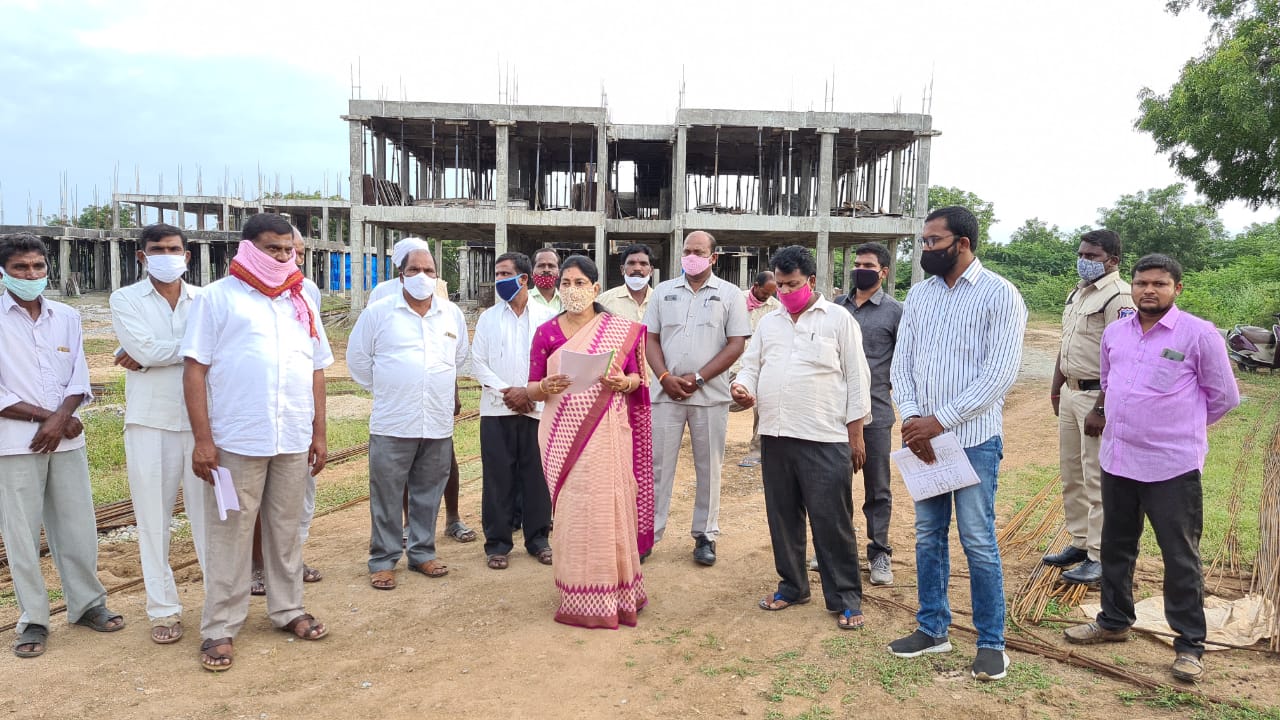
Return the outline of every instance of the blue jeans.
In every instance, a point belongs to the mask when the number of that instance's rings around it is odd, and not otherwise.
[[[968,562],[974,623],[979,635],[977,647],[1004,650],[1005,604],[1002,567],[996,536],[994,503],[999,465],[1002,456],[1002,438],[995,436],[976,446],[964,449],[980,480],[979,484],[915,503],[916,554],[919,608],[917,619],[921,631],[934,638],[945,638],[952,619],[947,597],[950,566],[948,540],[953,498],[959,537]]]

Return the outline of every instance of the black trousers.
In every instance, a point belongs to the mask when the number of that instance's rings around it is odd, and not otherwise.
[[[512,518],[519,498],[523,507],[522,524],[526,550],[534,555],[549,546],[548,538],[551,521],[551,503],[542,468],[538,439],[538,421],[524,416],[481,417],[480,424],[481,455],[483,474],[482,499],[482,527],[485,535],[485,555],[508,554],[513,548]]]
[[[882,554],[893,555],[888,536],[892,507],[890,464],[890,454],[892,450],[892,425],[883,427],[864,427],[863,436],[866,453],[866,462],[863,468],[864,501],[862,508],[866,523],[867,555],[869,560]]]
[[[808,598],[810,592],[805,521],[807,515],[812,531],[826,609],[835,612],[849,609],[860,613],[862,592],[857,549],[852,524],[852,468],[848,443],[823,443],[784,437],[761,435],[764,492],[776,570],[781,579],[777,592],[789,599]]]
[[[1203,516],[1203,502],[1200,470],[1195,470],[1161,482],[1142,482],[1110,474],[1104,469],[1101,475],[1103,518],[1100,559],[1103,567],[1100,612],[1096,621],[1104,628],[1118,630],[1130,627],[1136,622],[1133,595],[1133,577],[1145,518],[1150,521],[1160,548],[1164,565],[1163,595],[1166,621],[1178,636],[1174,642],[1175,651],[1202,655],[1206,624],[1203,606],[1203,573],[1199,548]]]

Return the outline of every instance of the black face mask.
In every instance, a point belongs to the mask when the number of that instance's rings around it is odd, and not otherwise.
[[[944,277],[955,267],[958,261],[958,249],[953,239],[952,245],[945,249],[922,252],[920,262],[922,268],[927,274]]]
[[[856,288],[861,291],[866,291],[878,287],[881,283],[880,273],[876,270],[861,268],[855,268],[853,272],[853,283]]]

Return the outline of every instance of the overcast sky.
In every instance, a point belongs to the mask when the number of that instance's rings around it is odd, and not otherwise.
[[[1203,50],[1209,22],[1198,11],[1169,16],[1162,0],[1079,0],[1068,4],[1005,0],[790,3],[766,2],[484,2],[285,2],[234,0],[198,5],[173,1],[67,2],[0,0],[0,186],[5,224],[26,223],[28,203],[56,214],[63,171],[82,206],[92,202],[95,187],[106,203],[117,164],[122,190],[133,190],[136,167],[144,192],[175,192],[181,165],[184,191],[194,194],[199,173],[205,194],[215,194],[226,176],[256,192],[257,167],[284,190],[333,190],[339,176],[346,196],[347,128],[339,119],[351,94],[352,67],[359,63],[362,97],[495,103],[501,68],[512,67],[522,104],[599,105],[603,85],[614,122],[671,122],[684,72],[687,107],[820,110],[833,72],[835,110],[920,112],[923,92],[931,81],[933,126],[943,133],[933,144],[931,184],[961,187],[995,203],[999,240],[1033,216],[1066,229],[1096,222],[1097,210],[1125,194],[1178,181],[1148,136],[1133,130],[1140,88],[1167,90],[1185,61]],[[1220,210],[1230,231],[1276,218],[1276,209],[1253,212],[1237,202]]]

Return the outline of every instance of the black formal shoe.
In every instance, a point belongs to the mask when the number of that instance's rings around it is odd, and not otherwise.
[[[1046,555],[1042,558],[1042,562],[1048,565],[1065,568],[1088,560],[1088,555],[1085,550],[1072,546],[1068,546],[1061,551],[1055,554]]]
[[[1061,577],[1064,583],[1070,584],[1093,585],[1100,583],[1102,576],[1102,567],[1100,562],[1091,560],[1087,560],[1074,568],[1066,571],[1062,573]]]
[[[715,542],[705,537],[700,537],[696,539],[696,543],[693,555],[695,562],[705,566],[710,566],[714,565],[716,561]]]

